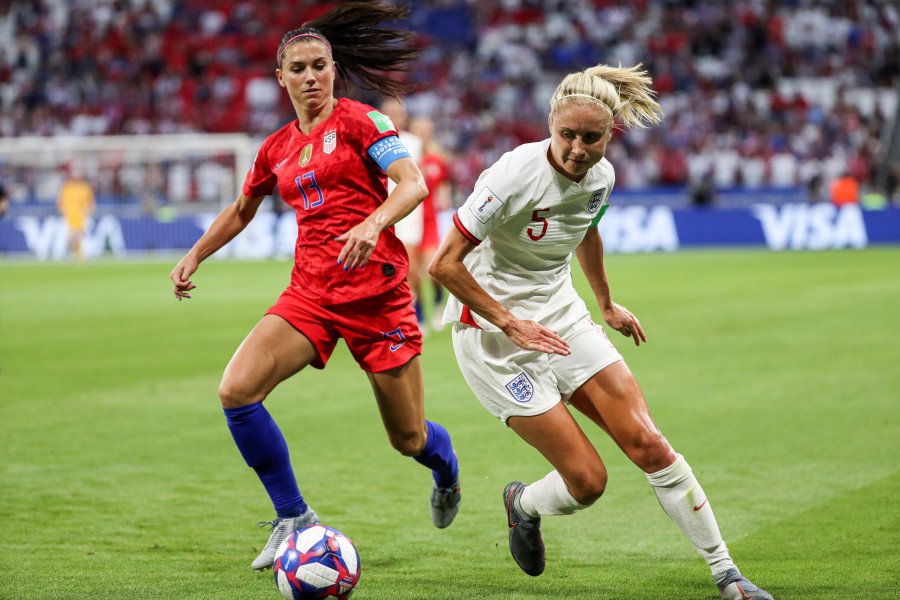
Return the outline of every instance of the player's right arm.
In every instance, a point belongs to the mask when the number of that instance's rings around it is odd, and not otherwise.
[[[569,355],[568,343],[554,332],[534,321],[517,318],[484,290],[466,267],[463,260],[476,246],[455,227],[451,227],[430,265],[428,271],[430,275],[472,311],[494,324],[516,344],[525,349],[564,355]]]
[[[191,298],[189,291],[196,287],[190,280],[191,275],[195,272],[202,261],[213,254],[230,241],[245,228],[255,215],[262,201],[265,196],[251,197],[241,193],[234,203],[223,209],[203,235],[192,248],[179,262],[170,274],[174,287],[174,294],[179,301],[183,298]]]

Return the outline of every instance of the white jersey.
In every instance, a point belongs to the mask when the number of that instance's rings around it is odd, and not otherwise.
[[[538,321],[572,303],[580,301],[571,280],[570,263],[573,251],[582,241],[587,230],[600,219],[615,181],[614,168],[605,158],[592,167],[580,182],[574,182],[557,172],[550,163],[547,154],[551,142],[547,141],[525,144],[505,154],[479,177],[473,192],[454,216],[455,227],[471,242],[478,245],[464,260],[466,267],[485,291],[518,318]],[[459,300],[451,296],[444,314],[444,323],[473,322],[486,331],[499,331],[496,327],[481,317],[467,310]]]

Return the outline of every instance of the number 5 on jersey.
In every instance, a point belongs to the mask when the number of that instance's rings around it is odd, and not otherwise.
[[[531,222],[536,223],[540,223],[541,227],[539,232],[536,232],[536,227],[530,227],[526,230],[529,236],[533,241],[538,241],[546,234],[548,226],[548,221],[539,214],[543,212],[549,212],[551,209],[538,209],[533,211]]]
[[[302,193],[304,201],[304,209],[308,210],[316,207],[324,203],[324,197],[322,192],[315,180],[314,171],[302,174],[295,180],[299,190]],[[310,197],[314,189],[318,197],[310,203]],[[311,192],[308,195],[307,191]]]

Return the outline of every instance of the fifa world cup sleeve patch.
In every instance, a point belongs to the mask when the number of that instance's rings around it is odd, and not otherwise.
[[[388,131],[397,131],[391,119],[386,115],[376,110],[374,110],[367,113],[367,115],[374,123],[380,133],[384,133]]]
[[[397,136],[389,136],[378,141],[371,145],[368,150],[368,154],[379,166],[382,170],[386,172],[388,166],[398,159],[411,156],[408,151]]]
[[[476,195],[469,204],[469,209],[478,221],[485,223],[493,217],[502,207],[504,202],[485,185]]]

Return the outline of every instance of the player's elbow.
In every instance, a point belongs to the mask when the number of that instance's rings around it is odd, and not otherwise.
[[[447,274],[446,262],[442,260],[440,254],[436,254],[427,267],[427,271],[430,277],[439,283],[445,285]]]
[[[422,175],[418,175],[416,183],[417,187],[417,200],[420,202],[424,200],[429,194],[429,190]]]

